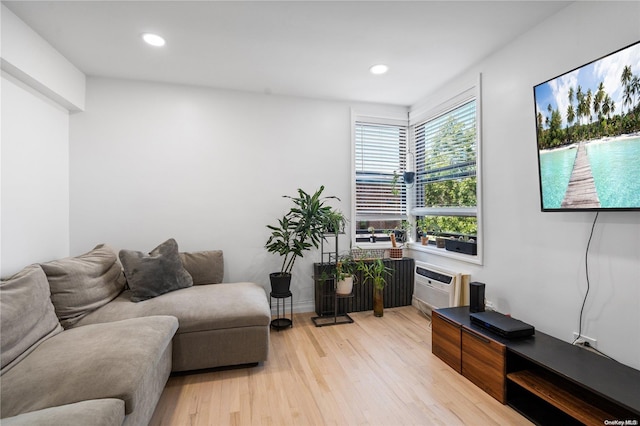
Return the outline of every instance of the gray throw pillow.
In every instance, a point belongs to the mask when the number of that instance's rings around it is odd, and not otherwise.
[[[139,251],[121,250],[119,255],[131,293],[132,302],[138,302],[152,298],[168,292],[192,286],[194,281],[191,276],[184,268],[179,255],[177,242],[173,239],[169,239],[154,249],[148,254]]]
[[[51,299],[60,322],[64,328],[69,328],[86,315],[111,301],[123,291],[126,282],[115,251],[107,245],[101,243],[89,252],[78,256],[51,261],[40,265],[46,274],[51,292]]]
[[[179,253],[184,267],[187,271],[192,276],[194,285],[217,284],[222,282],[224,273],[223,252],[220,250],[213,250],[209,251],[189,252]]]
[[[1,366],[0,374],[3,374],[19,362],[42,342],[63,330],[56,316],[50,297],[50,291],[46,276],[39,265],[30,265],[7,280],[0,283],[0,354]]]

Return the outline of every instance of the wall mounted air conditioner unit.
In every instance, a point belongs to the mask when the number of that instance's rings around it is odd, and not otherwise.
[[[415,275],[414,300],[420,302],[430,310],[441,308],[452,307],[461,305],[461,289],[464,281],[468,281],[469,276],[461,273],[447,270],[424,262],[415,261]]]

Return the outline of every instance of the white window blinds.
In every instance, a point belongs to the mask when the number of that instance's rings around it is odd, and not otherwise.
[[[386,220],[401,219],[406,216],[406,195],[401,176],[405,168],[407,145],[407,127],[403,126],[371,123],[356,121],[355,126],[355,163],[356,185],[356,220],[360,221],[373,220]]]
[[[416,149],[416,215],[433,214],[444,214],[464,216],[476,216],[476,190],[475,185],[476,169],[476,100],[472,99],[445,113],[413,126],[413,133]],[[472,188],[463,188],[452,183],[468,181]],[[442,185],[429,185],[440,181]],[[446,182],[451,182],[451,185],[445,185]]]

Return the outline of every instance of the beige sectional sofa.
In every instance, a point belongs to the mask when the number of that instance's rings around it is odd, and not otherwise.
[[[0,412],[3,425],[63,424],[68,425],[147,425],[170,373],[174,372],[262,362],[268,357],[270,310],[264,289],[253,283],[222,283],[223,253],[219,251],[178,254],[176,242],[171,240],[148,254],[120,252],[120,263],[113,249],[102,244],[84,255],[29,266],[0,285],[0,343],[2,367],[0,381]],[[173,264],[155,269],[162,272],[160,280],[179,269],[179,289],[162,286],[156,296],[153,282],[149,287],[140,277],[150,279],[144,268],[171,257]]]

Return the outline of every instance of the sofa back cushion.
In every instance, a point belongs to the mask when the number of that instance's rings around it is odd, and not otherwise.
[[[69,328],[87,314],[111,301],[123,291],[126,281],[115,252],[112,248],[104,244],[100,244],[91,251],[80,256],[61,259],[41,264],[42,268],[46,274],[51,291],[51,299],[60,322],[64,328]]]
[[[0,354],[1,365],[0,375],[9,370],[38,346],[42,342],[63,330],[56,316],[50,297],[50,291],[46,276],[39,265],[30,265],[7,280],[0,283]]]
[[[131,294],[131,301],[138,302],[152,298],[168,292],[193,286],[193,280],[190,274],[185,269],[179,256],[178,245],[174,239],[169,239],[158,246],[148,254],[142,252],[129,250],[120,250],[119,255]]]
[[[222,250],[209,250],[211,251],[187,252],[179,254],[183,265],[187,272],[192,276],[194,285],[215,284],[222,283],[224,274],[223,254]]]

